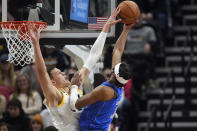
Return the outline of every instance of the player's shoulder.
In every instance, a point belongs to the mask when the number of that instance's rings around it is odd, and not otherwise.
[[[113,88],[108,86],[102,85],[100,86],[99,86],[94,89],[96,94],[103,100],[109,100],[113,98],[114,96],[114,92]]]
[[[106,85],[101,85],[97,87],[93,90],[98,90],[102,92],[106,92],[112,90],[113,90],[113,88]]]
[[[103,91],[109,91],[114,89],[111,87],[111,86],[103,85],[102,88]]]

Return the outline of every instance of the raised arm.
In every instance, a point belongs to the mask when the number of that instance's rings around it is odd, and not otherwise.
[[[40,31],[35,28],[35,25],[31,24],[30,24],[28,28],[29,28],[29,31],[32,42],[34,49],[34,55],[36,68],[36,72],[44,95],[46,99],[49,106],[57,106],[59,101],[61,101],[62,96],[61,92],[59,92],[57,88],[53,86],[53,85],[47,72],[47,71],[42,54],[41,53],[39,42],[40,36]]]
[[[130,30],[133,25],[124,25],[123,30],[121,34],[116,42],[116,43],[113,50],[112,61],[112,68],[117,64],[121,62],[121,58],[124,51],[125,46],[127,37]]]
[[[110,87],[100,86],[96,88],[91,92],[83,96],[76,100],[75,106],[78,110],[79,109],[88,105],[96,103],[98,101],[106,101],[110,100],[114,98],[114,90]],[[113,67],[117,64],[121,62],[121,57],[123,53],[125,47],[126,39],[129,31],[132,26],[133,25],[124,25],[123,31],[120,36],[115,45],[113,52],[112,63],[112,67]]]
[[[120,10],[117,8],[112,14],[109,18],[105,25],[104,26],[102,31],[93,45],[90,51],[90,53],[84,65],[80,71],[80,73],[82,77],[82,83],[83,83],[85,79],[89,74],[93,67],[99,59],[102,53],[105,42],[107,36],[108,30],[109,32],[110,27],[121,21],[121,19],[117,20],[116,21],[116,16],[117,16]]]
[[[90,51],[90,53],[84,65],[80,71],[81,76],[82,80],[82,85],[85,79],[89,74],[93,67],[96,63],[100,57],[101,56],[104,45],[106,38],[108,30],[109,32],[110,27],[121,21],[121,19],[117,20],[116,21],[116,17],[120,11],[117,7],[117,9],[115,9],[111,16],[110,16],[108,20],[104,26],[102,31],[95,42]],[[101,92],[104,92],[103,89],[98,88],[90,93],[78,99],[77,94],[77,88],[79,87],[73,87],[71,90],[71,97],[70,104],[73,110],[74,109],[79,109],[87,105],[95,103],[95,102],[103,99],[104,98],[103,95],[105,95]],[[106,96],[108,96],[107,94]]]

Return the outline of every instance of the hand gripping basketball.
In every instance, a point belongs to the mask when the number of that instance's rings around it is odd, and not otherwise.
[[[125,1],[121,2],[118,6],[118,7],[120,10],[119,15],[118,13],[118,18],[121,18],[123,23],[126,24],[135,24],[136,20],[138,20],[140,15],[140,11],[138,6],[135,2],[131,1]]]

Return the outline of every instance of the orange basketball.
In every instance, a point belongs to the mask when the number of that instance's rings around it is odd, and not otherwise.
[[[120,10],[119,15],[118,13],[118,18],[121,18],[123,23],[126,24],[133,24],[135,23],[138,18],[139,20],[140,12],[138,5],[134,2],[132,1],[125,1],[121,2],[118,6],[118,7]]]

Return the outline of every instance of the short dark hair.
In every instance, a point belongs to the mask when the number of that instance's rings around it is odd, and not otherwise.
[[[125,78],[123,79],[127,80],[131,79],[132,75],[132,70],[131,66],[123,62],[123,63],[120,64],[119,71],[119,76]],[[125,86],[123,85],[125,84],[121,84],[115,77],[115,82],[116,86],[121,87]],[[113,71],[114,73],[114,69],[113,67]]]
[[[22,104],[21,104],[20,100],[19,100],[16,98],[11,98],[13,99],[9,100],[7,107],[12,106],[16,106],[20,108],[21,109],[22,108]]]
[[[120,65],[119,72],[119,76],[125,78],[123,79],[127,80],[131,79],[132,75],[132,73],[131,66],[125,63],[121,63]]]

